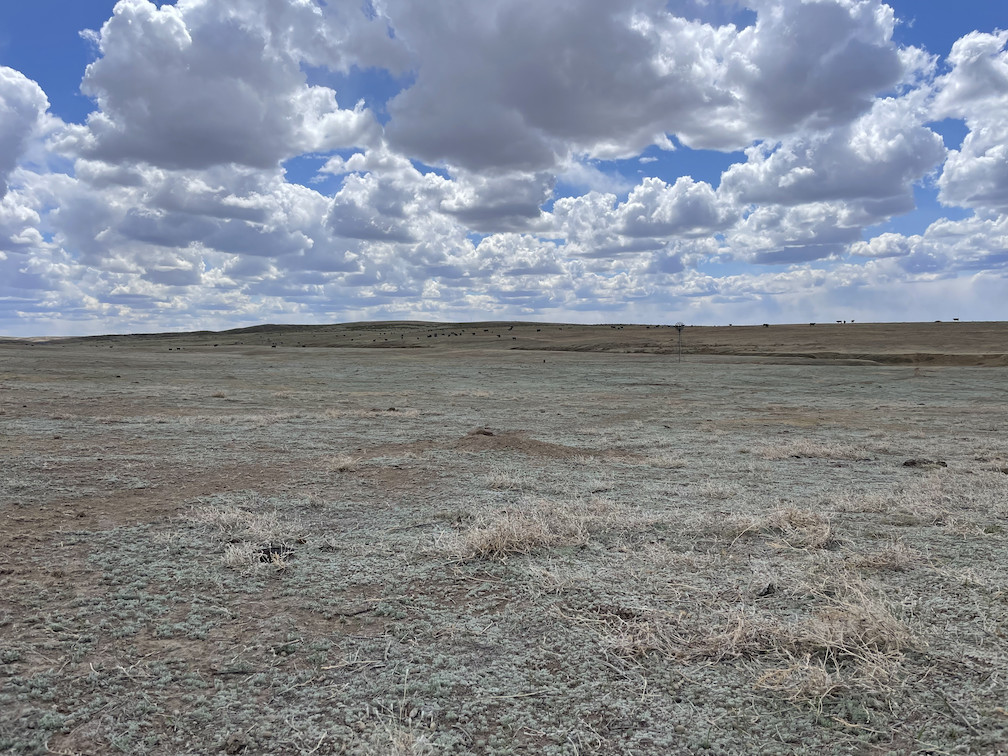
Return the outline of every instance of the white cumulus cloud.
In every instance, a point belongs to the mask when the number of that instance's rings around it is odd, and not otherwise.
[[[4,195],[8,188],[7,182],[11,173],[23,155],[28,143],[29,138],[39,127],[49,104],[45,93],[36,83],[17,71],[8,67],[0,66],[0,198]]]
[[[77,130],[77,148],[83,156],[114,162],[136,160],[167,168],[203,168],[228,162],[268,169],[285,159],[305,152],[368,144],[377,134],[377,126],[370,112],[359,108],[341,109],[333,89],[309,85],[300,63],[313,57],[299,47],[313,42],[308,23],[323,16],[313,3],[224,3],[193,1],[159,7],[145,0],[119,0],[114,13],[94,38],[101,56],[86,69],[82,90],[96,101],[98,109],[89,116],[86,129]],[[299,30],[287,16],[293,16],[300,9],[305,28]]]

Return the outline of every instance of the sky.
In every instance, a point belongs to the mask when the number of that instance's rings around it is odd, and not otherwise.
[[[176,0],[34,0],[0,3],[0,335],[41,336],[221,329],[264,323],[326,323],[378,319],[559,321],[717,324],[1008,319],[1008,0],[424,0]]]

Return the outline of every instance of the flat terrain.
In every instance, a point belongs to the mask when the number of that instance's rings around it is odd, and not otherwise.
[[[372,322],[334,325],[271,325],[217,332],[118,335],[56,340],[21,341],[0,339],[0,343],[39,343],[104,347],[146,346],[165,350],[263,346],[282,349],[317,347],[348,348],[397,348],[447,350],[496,349],[667,354],[679,354],[679,334],[674,326],[621,324],[591,325],[521,322],[435,323],[423,322]],[[777,363],[844,362],[851,364],[919,364],[1008,366],[1008,322],[865,323],[735,326],[685,326],[682,331],[682,355],[744,357]]]
[[[685,328],[680,364],[675,329],[544,324],[396,324],[389,323],[0,344],[0,753],[682,754],[1008,753],[1008,377],[1004,324],[845,325]]]

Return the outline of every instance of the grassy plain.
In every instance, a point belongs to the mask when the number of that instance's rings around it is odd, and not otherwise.
[[[681,364],[674,328],[392,323],[2,343],[0,357],[0,752],[468,754],[1008,753],[1008,381],[1005,324],[850,325],[685,329]]]

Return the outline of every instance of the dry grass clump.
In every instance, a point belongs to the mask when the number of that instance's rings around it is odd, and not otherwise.
[[[892,502],[886,494],[845,491],[828,497],[823,503],[832,507],[838,512],[851,513],[879,513],[886,512],[890,509]]]
[[[910,628],[894,614],[886,603],[856,580],[844,579],[842,596],[829,597],[806,618],[798,622],[777,639],[780,653],[787,663],[767,669],[757,680],[756,686],[784,693],[789,699],[811,701],[820,706],[824,698],[836,692],[853,689],[883,692],[898,675],[902,662],[904,650],[918,643]]]
[[[209,426],[237,426],[258,429],[268,427],[295,419],[301,419],[304,415],[294,412],[275,412],[273,413],[246,413],[213,415],[207,414],[156,416],[151,417],[150,421],[158,424],[175,423],[187,428],[204,429]]]
[[[780,544],[788,548],[805,549],[817,549],[826,548],[836,543],[830,518],[823,514],[791,507],[774,509],[765,520],[764,529],[779,536]]]
[[[561,545],[574,545],[586,543],[589,535],[584,518],[570,506],[535,497],[528,497],[517,504],[506,507],[495,513],[482,516],[459,534],[456,545],[460,557],[502,558],[510,554],[529,553],[545,547]]]
[[[528,487],[530,480],[528,473],[517,467],[496,466],[491,468],[484,477],[484,483],[486,487],[495,490],[506,490],[523,491]]]
[[[907,545],[903,540],[893,539],[883,545],[866,553],[853,555],[848,559],[848,563],[857,568],[881,571],[903,571],[920,562],[922,558],[921,553]]]
[[[257,543],[246,541],[228,544],[222,558],[223,564],[229,568],[237,570],[246,575],[256,573],[264,569],[272,569],[278,572],[286,571],[290,565],[291,550],[287,546],[273,547],[264,547]]]
[[[897,653],[914,643],[914,637],[909,627],[895,615],[883,598],[872,591],[862,580],[849,573],[843,572],[838,575],[837,583],[815,597],[824,603],[813,610],[810,617],[798,624],[794,639],[796,646],[823,652],[827,657],[860,659],[867,654],[884,653]]]
[[[372,419],[380,417],[406,419],[411,419],[419,417],[420,413],[419,409],[413,408],[389,407],[352,408],[348,407],[332,407],[327,409],[321,414],[325,419],[334,420],[347,418]]]
[[[603,497],[557,501],[541,497],[526,496],[521,501],[498,510],[479,513],[459,532],[446,539],[446,548],[461,558],[503,558],[511,554],[527,554],[547,547],[585,545],[588,541],[591,533],[624,525],[632,527],[640,521],[624,518],[625,510]]]
[[[718,614],[713,605],[703,605],[700,611],[675,613],[646,609],[634,609],[622,607],[601,607],[597,609],[599,617],[595,622],[603,628],[602,642],[607,649],[627,658],[641,658],[654,653],[690,661],[703,659],[715,661],[751,657],[770,651],[781,632],[779,622],[774,618],[760,614],[752,607],[730,608]]]
[[[329,458],[326,462],[326,468],[327,472],[332,473],[336,472],[343,473],[356,471],[360,462],[358,458],[353,457],[349,455],[337,455]]]
[[[802,616],[785,616],[751,605],[728,605],[710,595],[707,599],[698,591],[693,597],[697,607],[690,611],[671,612],[643,608],[597,607],[592,616],[575,618],[595,626],[606,649],[627,658],[637,659],[654,654],[690,661],[751,659],[757,687],[780,692],[793,700],[818,702],[838,691],[856,689],[883,691],[898,675],[905,650],[918,642],[908,626],[894,614],[886,602],[853,574],[841,572],[828,585],[808,586],[812,606]]]
[[[244,532],[262,534],[265,540],[274,532],[279,529],[279,519],[276,511],[253,512],[232,505],[228,507],[193,508],[190,517],[191,522],[204,525],[222,534],[230,535]]]
[[[942,467],[897,483],[889,492],[853,497],[842,497],[835,502],[836,508],[841,511],[885,513],[890,521],[899,525],[930,525],[948,527],[955,533],[965,536],[983,536],[1002,532],[998,522],[1008,515],[1008,476],[988,470],[951,470]]]
[[[429,733],[424,733],[409,720],[405,723],[393,720],[385,724],[374,728],[363,740],[357,752],[365,756],[432,756],[437,752],[429,738]]]
[[[784,653],[786,661],[784,665],[771,668],[759,675],[755,683],[757,689],[772,690],[780,693],[795,703],[811,701],[821,708],[822,702],[830,696],[846,689],[847,685],[832,663],[823,657],[814,657],[810,652],[800,656]]]
[[[862,460],[870,458],[870,452],[864,446],[839,443],[826,443],[814,441],[810,439],[796,438],[772,444],[766,444],[753,450],[755,455],[765,460],[782,460],[792,458],[808,458],[846,460]]]
[[[829,515],[792,507],[781,507],[762,513],[753,514],[709,513],[701,519],[700,528],[732,540],[733,544],[743,537],[760,535],[774,538],[772,545],[782,548],[801,549],[819,549],[831,547],[837,542]]]
[[[739,487],[733,484],[714,480],[709,480],[696,487],[695,490],[698,496],[708,500],[728,500],[734,498],[740,491]]]
[[[292,548],[287,544],[304,541],[304,528],[299,521],[282,519],[275,506],[271,506],[267,500],[253,493],[244,498],[241,506],[234,504],[223,506],[194,507],[189,516],[189,521],[213,531],[214,540],[226,543],[222,560],[225,566],[239,570],[246,574],[255,572],[264,566],[270,566],[281,572],[288,567]]]

